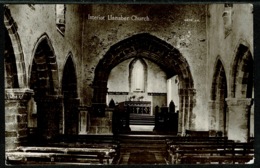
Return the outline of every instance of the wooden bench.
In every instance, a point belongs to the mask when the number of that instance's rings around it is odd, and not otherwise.
[[[184,162],[185,161],[180,161],[183,157],[190,156],[238,156],[238,155],[242,156],[246,156],[250,155],[251,157],[254,153],[254,150],[253,143],[236,143],[232,142],[226,143],[212,143],[189,142],[191,143],[180,144],[170,145],[167,150],[168,154],[167,158],[168,162],[172,164],[176,164]]]
[[[39,162],[49,164],[55,163],[55,164],[59,163],[62,164],[63,162],[72,163],[101,164],[112,164],[117,155],[118,155],[115,149],[109,148],[74,148],[52,147],[19,147],[15,150],[6,152],[6,160],[7,164],[25,164],[32,163],[36,164]]]
[[[234,143],[234,141],[232,140],[228,140],[227,137],[175,137],[166,139],[166,144],[167,150],[173,145],[192,145],[209,144],[223,144]]]
[[[188,137],[182,136],[178,136],[174,137],[168,138],[167,137],[166,142],[178,142],[176,141],[183,142],[204,142],[209,141],[209,142],[213,141],[214,142],[222,141],[226,141],[229,139],[226,137],[205,137],[197,136],[193,137],[189,136]]]
[[[211,156],[199,156],[192,155],[190,156],[185,156],[181,157],[177,163],[178,164],[246,164],[244,163],[248,162],[253,159],[253,156],[248,155],[246,156]]]

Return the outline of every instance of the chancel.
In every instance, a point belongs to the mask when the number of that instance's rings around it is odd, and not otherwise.
[[[9,4],[4,5],[4,61],[5,85],[5,160],[7,165],[86,165],[181,164],[245,164],[254,162],[254,56],[253,31],[253,4],[219,3],[217,4],[138,4]],[[130,19],[113,19],[112,16],[119,16]]]

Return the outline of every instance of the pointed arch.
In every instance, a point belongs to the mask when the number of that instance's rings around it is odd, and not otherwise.
[[[214,70],[212,85],[211,92],[211,97],[212,105],[211,114],[210,114],[212,119],[211,124],[212,129],[216,131],[220,131],[226,135],[227,133],[227,104],[225,100],[227,97],[227,82],[226,73],[220,57],[217,57],[217,58]]]
[[[9,48],[9,54],[13,55],[11,59],[12,68],[12,73],[17,73],[15,74],[11,74],[7,72],[6,76],[10,76],[5,79],[8,80],[6,81],[13,80],[11,85],[13,85],[11,87],[20,88],[26,88],[28,84],[27,85],[27,80],[25,67],[24,56],[20,39],[18,32],[17,33],[18,28],[16,23],[13,19],[11,15],[10,9],[8,9],[5,5],[4,9],[4,13],[5,35],[5,39]],[[4,63],[6,64],[6,65],[11,63],[7,61]],[[7,85],[7,88],[11,86]],[[11,79],[10,78],[12,75]],[[13,83],[18,83],[16,84]]]
[[[235,57],[232,65],[231,74],[231,93],[230,93],[232,98],[250,98],[252,97],[253,87],[253,67],[254,67],[252,54],[251,53],[248,47],[243,44],[239,44],[238,48],[237,48]]]
[[[60,92],[57,61],[56,60],[56,56],[50,40],[47,34],[45,32],[37,41],[35,46],[33,50],[32,63],[30,69],[31,73],[30,74],[30,84],[29,82],[30,89],[34,90],[34,99],[37,105],[36,110],[37,108],[37,128],[39,136],[43,139],[50,139],[60,133],[60,117],[62,113],[62,98],[59,92]]]
[[[111,71],[115,66],[124,61],[131,58],[135,58],[140,57],[151,61],[158,65],[166,74],[168,78],[178,74],[180,81],[179,93],[180,97],[180,112],[181,114],[179,120],[182,125],[180,131],[184,132],[186,128],[187,129],[193,127],[194,123],[194,117],[192,113],[192,110],[195,104],[195,92],[193,80],[189,65],[187,61],[178,50],[169,44],[162,40],[150,34],[146,33],[142,33],[140,34],[134,35],[117,43],[111,47],[99,62],[96,67],[95,72],[94,80],[92,85],[93,89],[93,100],[92,105],[98,105],[96,111],[102,111],[106,104],[107,85],[108,77]]]
[[[67,97],[76,98],[78,97],[77,88],[77,78],[75,65],[73,60],[73,56],[71,52],[68,55],[68,56],[63,69],[62,84],[62,93]]]
[[[35,91],[35,95],[57,95],[59,91],[59,87],[58,68],[55,53],[50,40],[47,34],[45,32],[37,41],[33,51],[33,58],[31,66],[30,87],[32,89]]]
[[[254,133],[254,88],[253,82],[254,80],[254,64],[253,55],[251,54],[250,47],[246,41],[240,40],[237,48],[235,51],[234,60],[231,65],[230,79],[231,79],[229,98],[226,100],[228,104],[229,116],[230,120],[229,121],[229,126],[228,137],[235,140],[239,140],[243,142],[249,141],[250,137],[250,133]],[[236,130],[235,132],[232,130]],[[236,121],[239,120],[239,122]]]
[[[78,134],[78,112],[77,108],[79,104],[79,101],[77,91],[77,78],[75,65],[73,60],[73,56],[71,52],[68,55],[68,56],[63,69],[62,86],[62,92],[64,101],[64,133],[67,134]]]

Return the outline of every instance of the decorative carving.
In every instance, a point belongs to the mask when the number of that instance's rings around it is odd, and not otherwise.
[[[144,114],[150,114],[151,108],[151,102],[149,101],[126,101],[124,104],[125,107],[128,107],[129,113]]]

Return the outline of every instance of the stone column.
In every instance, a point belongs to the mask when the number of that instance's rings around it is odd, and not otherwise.
[[[214,136],[212,137],[216,136],[216,116],[215,101],[211,100],[213,101],[209,101],[208,103],[209,115],[209,128],[210,136]]]
[[[80,106],[78,107],[79,115],[79,134],[86,134],[88,133],[89,121],[89,111],[88,107],[84,106]]]
[[[65,130],[65,134],[72,135],[77,135],[79,131],[78,129],[79,127],[79,113],[78,108],[80,100],[77,98],[64,98],[64,108]]]
[[[194,104],[194,96],[196,92],[196,90],[191,88],[187,88],[189,89],[179,89],[180,105],[179,111],[178,128],[178,132],[181,132],[183,136],[185,133],[186,129],[193,129],[195,125],[195,118],[193,112],[192,112]]]
[[[90,119],[90,123],[89,134],[112,134],[112,118],[114,110],[113,108],[106,108],[105,111],[105,115],[102,117],[91,116]]]
[[[14,149],[19,146],[23,145],[27,142],[28,132],[28,126],[27,124],[28,120],[27,115],[28,113],[27,108],[28,102],[31,98],[33,93],[33,91],[28,89],[5,89],[5,147],[6,151]]]
[[[45,96],[43,97],[39,97],[35,98],[35,100],[37,104],[37,126],[39,137],[40,138],[43,140],[48,140],[53,138],[57,135],[59,134],[59,124],[60,114],[62,113],[63,107],[63,101],[62,96]]]
[[[243,142],[247,142],[249,137],[249,122],[248,122],[250,114],[250,110],[252,103],[252,99],[250,98],[227,98],[226,100],[228,107],[229,120],[228,127],[228,138],[232,140]]]

